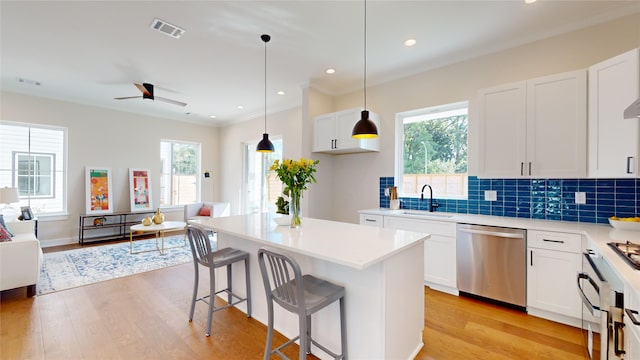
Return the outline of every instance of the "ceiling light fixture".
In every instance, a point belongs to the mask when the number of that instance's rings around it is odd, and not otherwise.
[[[285,92],[283,91],[278,91],[277,94],[280,95],[285,95]]]
[[[404,43],[405,46],[410,47],[415,45],[416,44],[416,40],[414,39],[407,39]]]
[[[264,123],[264,127],[265,131],[263,134],[263,138],[258,144],[256,150],[258,152],[274,152],[274,146],[270,140],[267,131],[267,69],[267,44],[271,38],[268,34],[263,34],[260,38],[265,44],[265,53],[264,57],[265,59],[264,63],[265,69],[264,75],[265,79],[264,83],[265,91],[265,100]]]
[[[378,135],[377,127],[373,121],[369,119],[369,112],[366,107],[366,35],[367,23],[366,0],[364,2],[364,109],[361,113],[361,119],[357,121],[352,130],[352,137],[357,139],[376,138]]]
[[[327,68],[325,72],[328,74],[333,74],[337,71],[336,70],[332,68]]]

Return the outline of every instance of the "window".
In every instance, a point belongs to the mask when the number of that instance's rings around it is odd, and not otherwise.
[[[397,150],[395,182],[401,197],[415,197],[420,195],[422,186],[426,184],[432,185],[434,197],[442,198],[463,199],[467,198],[467,162],[468,102],[461,102],[411,111],[398,114],[396,118]]]
[[[160,206],[182,205],[199,201],[200,177],[198,176],[200,167],[200,144],[165,140],[161,142],[161,161],[162,165],[160,183]]]
[[[11,206],[29,206],[35,215],[53,215],[66,213],[66,164],[67,132],[66,128],[0,121],[0,187],[17,187],[20,198],[20,203]]]
[[[245,144],[244,177],[244,195],[243,213],[250,213],[275,211],[275,203],[278,197],[281,196],[283,187],[276,173],[268,170],[276,159],[282,160],[282,148],[283,144],[282,139],[271,138],[275,151],[272,153],[260,153],[255,151],[258,142]]]

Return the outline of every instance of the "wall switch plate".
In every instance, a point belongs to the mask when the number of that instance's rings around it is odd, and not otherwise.
[[[390,195],[390,189],[391,188],[388,187],[384,188],[384,195],[387,197],[391,196]]]
[[[586,193],[584,192],[575,192],[575,203],[578,204],[586,204]]]
[[[484,196],[486,201],[496,201],[497,199],[497,191],[493,190],[488,190],[484,192]]]

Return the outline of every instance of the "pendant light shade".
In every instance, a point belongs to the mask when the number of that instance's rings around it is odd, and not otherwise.
[[[267,125],[267,63],[267,42],[269,42],[271,38],[268,34],[263,34],[260,38],[265,44],[265,56],[264,54],[265,62],[264,60],[265,70],[264,75],[265,79],[264,83],[265,89],[265,94],[264,92],[265,100],[264,123],[265,130],[263,134],[263,138],[258,144],[256,150],[258,152],[274,152],[274,146],[270,140],[266,129]]]
[[[364,109],[361,113],[361,118],[354,126],[352,130],[352,138],[362,139],[371,138],[376,138],[378,134],[377,128],[375,124],[369,117],[369,112],[366,108],[366,88],[367,90],[366,81],[366,41],[367,23],[366,0],[364,2]]]

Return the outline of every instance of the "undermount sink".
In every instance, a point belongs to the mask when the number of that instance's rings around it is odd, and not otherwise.
[[[454,215],[447,214],[430,212],[422,211],[415,211],[405,210],[401,212],[401,214],[419,216],[430,217],[449,218],[453,216]]]

